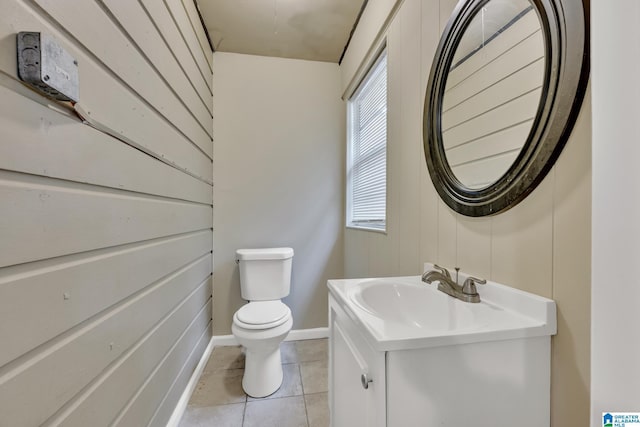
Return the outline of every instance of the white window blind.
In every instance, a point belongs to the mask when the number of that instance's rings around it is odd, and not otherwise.
[[[347,185],[347,226],[385,230],[386,218],[386,161],[387,121],[387,51],[383,51],[348,103],[348,127],[349,131]]]

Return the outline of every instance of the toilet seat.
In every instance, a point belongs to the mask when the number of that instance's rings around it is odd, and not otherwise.
[[[234,323],[238,326],[245,329],[267,329],[279,326],[287,321],[291,316],[291,312],[288,306],[287,306],[279,300],[274,301],[258,301],[250,302],[241,307],[234,315]]]

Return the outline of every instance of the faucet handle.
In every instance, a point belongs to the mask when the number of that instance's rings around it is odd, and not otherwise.
[[[476,295],[478,294],[477,290],[476,285],[477,284],[483,285],[486,284],[486,280],[473,277],[468,277],[465,281],[462,288],[462,293],[469,295]]]
[[[435,270],[437,270],[442,274],[448,279],[452,279],[451,278],[449,271],[446,269],[437,265],[438,264],[434,264],[433,266]]]

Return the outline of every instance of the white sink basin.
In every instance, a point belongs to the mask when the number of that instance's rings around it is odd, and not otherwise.
[[[449,331],[477,327],[480,321],[471,309],[461,302],[449,297],[441,292],[433,293],[433,288],[405,281],[397,280],[380,279],[363,282],[350,289],[349,296],[360,308],[385,321],[404,325],[409,328],[415,328],[433,331]]]
[[[385,278],[330,280],[328,284],[331,296],[362,329],[374,349],[384,351],[420,348],[549,335],[556,334],[556,310],[555,301],[492,282],[478,288],[482,301],[478,303],[469,303],[458,300],[437,290],[437,284],[424,284],[419,276]]]

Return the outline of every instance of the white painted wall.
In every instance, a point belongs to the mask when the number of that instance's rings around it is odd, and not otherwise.
[[[388,218],[386,235],[351,229],[345,231],[345,274],[347,278],[420,274],[423,262],[431,261],[447,267],[457,266],[470,273],[554,299],[558,306],[558,334],[552,341],[552,425],[587,425],[589,417],[590,350],[591,216],[591,103],[588,91],[578,120],[570,138],[555,166],[536,190],[517,206],[499,215],[482,218],[468,218],[451,211],[439,198],[427,172],[422,145],[422,112],[427,80],[439,38],[456,4],[455,0],[404,0],[389,21],[389,27],[380,31],[387,41],[389,62],[388,159]],[[366,57],[366,43],[349,46],[344,64]],[[342,67],[343,81],[349,87],[357,78],[356,66]],[[385,20],[360,22],[367,34],[376,35],[372,27]],[[370,0],[370,5],[386,4],[385,0]],[[369,37],[369,44],[377,44]]]
[[[343,276],[344,170],[345,110],[340,98],[340,73],[337,64],[216,52],[214,56],[214,126],[216,130],[214,149],[214,206],[215,262],[214,285],[214,335],[229,335],[233,314],[245,302],[241,299],[238,271],[235,261],[235,250],[241,248],[291,246],[294,250],[291,294],[284,301],[291,308],[294,320],[294,330],[327,326],[327,279]]]
[[[211,337],[212,209],[212,136],[211,54],[197,42],[205,34],[188,0],[122,2],[109,0],[76,2],[0,0],[0,375],[0,427],[51,425],[87,426],[112,425],[165,425]],[[80,75],[80,107],[97,126],[111,129],[118,139],[82,123],[69,106],[56,105],[22,85],[17,78],[15,33],[22,30],[39,31],[51,35],[78,60]]]
[[[591,339],[591,427],[602,426],[602,411],[640,412],[640,370],[637,365],[640,358],[640,342],[638,328],[638,316],[640,300],[640,288],[635,272],[640,256],[640,200],[638,195],[640,147],[638,143],[640,132],[640,88],[637,83],[640,72],[640,4],[633,0],[616,1],[596,0],[591,2],[592,12],[593,162],[592,284]]]
[[[349,54],[344,56],[341,63],[341,74],[342,78],[341,82],[342,94],[346,93],[351,94],[356,88],[358,84],[353,81],[355,76],[361,80],[368,70],[366,63],[372,61],[377,54],[376,46],[373,46],[371,42],[379,36],[384,30],[388,22],[393,16],[396,8],[401,2],[397,0],[369,0],[362,14],[355,30],[349,43]]]

